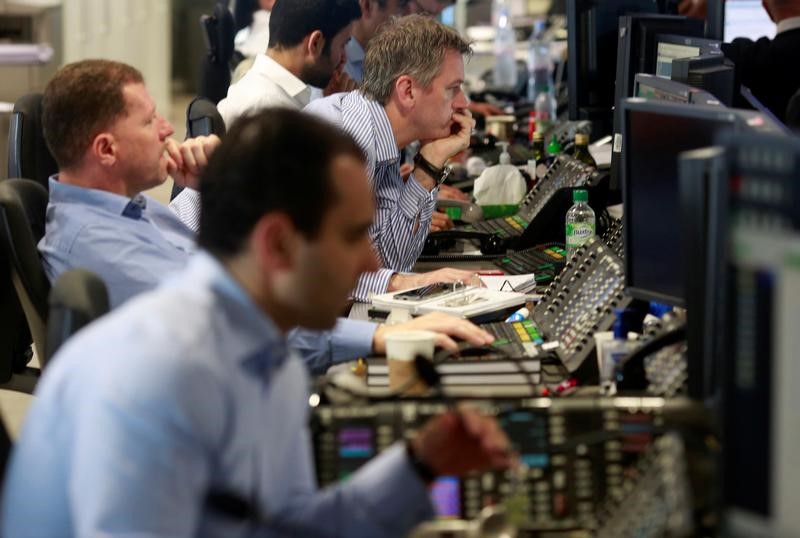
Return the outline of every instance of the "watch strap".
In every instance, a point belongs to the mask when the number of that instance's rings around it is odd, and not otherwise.
[[[445,165],[444,167],[440,168],[435,166],[424,158],[421,153],[417,153],[414,159],[415,166],[423,169],[429,175],[433,178],[437,185],[441,185],[450,173],[450,167]]]

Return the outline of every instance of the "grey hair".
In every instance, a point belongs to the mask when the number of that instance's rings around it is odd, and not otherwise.
[[[453,29],[428,16],[415,14],[393,19],[382,25],[376,36],[371,39],[368,45],[364,62],[364,75],[360,90],[364,95],[383,104],[387,103],[392,93],[396,81],[400,76],[408,75],[423,87],[428,87],[441,69],[447,52],[456,51],[463,55],[471,54],[471,45]]]

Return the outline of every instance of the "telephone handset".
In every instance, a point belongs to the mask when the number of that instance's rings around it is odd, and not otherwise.
[[[455,220],[460,220],[467,223],[475,223],[484,219],[483,211],[480,205],[473,203],[457,200],[441,199],[437,201],[437,207],[442,208],[458,208],[457,215],[449,215]],[[446,213],[450,214],[450,210]]]
[[[480,245],[481,254],[488,256],[499,256],[504,254],[507,248],[506,241],[497,235],[480,232],[461,230],[448,230],[446,231],[434,232],[429,234],[426,240],[421,257],[428,256],[438,256],[442,250],[452,247],[456,239],[478,240]]]

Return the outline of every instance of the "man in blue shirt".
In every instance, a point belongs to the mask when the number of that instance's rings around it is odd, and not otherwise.
[[[344,66],[344,72],[354,81],[360,85],[363,78],[363,64],[365,56],[365,48],[374,35],[378,32],[380,26],[391,17],[400,13],[401,5],[406,3],[402,0],[358,0],[361,11],[361,17],[352,24],[352,36],[345,47],[346,62]]]
[[[469,44],[454,30],[427,16],[413,15],[387,22],[371,40],[366,54],[364,77],[360,91],[337,94],[311,102],[305,109],[338,125],[353,136],[367,155],[368,175],[377,200],[376,220],[369,231],[384,271],[361,277],[354,295],[357,299],[368,295],[369,291],[405,287],[395,282],[409,277],[400,273],[410,271],[422,250],[435,208],[440,184],[445,178],[443,170],[448,159],[469,146],[471,131],[475,124],[467,107],[469,102],[461,87],[464,80],[463,55],[470,52]],[[400,149],[417,140],[422,141],[414,172],[405,180],[400,173]]]
[[[50,199],[47,210],[46,233],[39,246],[47,276],[52,280],[68,269],[80,267],[93,271],[105,281],[114,308],[136,295],[153,288],[167,276],[183,268],[194,248],[195,236],[168,208],[141,194],[142,190],[160,184],[170,171],[176,176],[195,184],[198,171],[206,165],[208,155],[220,141],[215,137],[202,137],[179,144],[170,138],[172,126],[157,113],[138,71],[122,63],[99,60],[89,60],[68,65],[57,73],[44,90],[43,121],[45,138],[60,168],[60,174],[50,180]],[[291,336],[292,346],[302,353],[313,373],[322,373],[332,364],[384,351],[386,331],[425,328],[441,332],[439,345],[452,348],[456,345],[447,334],[466,339],[476,345],[491,342],[491,336],[470,323],[447,316],[438,315],[419,318],[402,327],[389,327],[364,321],[341,319],[334,330],[321,332],[296,329]]]
[[[374,206],[361,152],[353,140],[322,122],[290,110],[274,109],[236,124],[211,159],[201,183],[203,217],[199,237],[200,251],[185,270],[156,290],[141,295],[76,335],[55,357],[39,385],[8,470],[1,519],[5,536],[401,536],[432,514],[426,487],[433,477],[508,466],[511,458],[508,440],[495,421],[465,409],[435,418],[407,443],[393,445],[341,485],[316,492],[308,429],[307,372],[287,345],[286,332],[293,326],[330,329],[358,275],[377,266],[367,231],[373,219]],[[252,517],[242,520],[220,513],[209,499],[223,496],[243,501]],[[307,189],[323,194],[309,200]]]

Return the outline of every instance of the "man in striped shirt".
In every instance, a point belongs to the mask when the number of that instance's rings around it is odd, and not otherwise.
[[[305,110],[326,118],[341,127],[355,138],[366,154],[369,179],[376,196],[377,212],[370,233],[383,268],[377,272],[363,274],[354,292],[356,300],[367,300],[370,293],[412,287],[440,281],[465,280],[469,275],[455,269],[445,269],[422,275],[408,275],[423,248],[437,200],[441,176],[436,172],[443,169],[448,159],[469,146],[470,133],[475,123],[468,109],[469,101],[461,88],[464,78],[463,55],[470,53],[469,44],[454,30],[427,16],[412,15],[389,22],[370,42],[364,62],[364,76],[360,91],[337,94],[314,101]],[[422,141],[414,172],[405,180],[400,173],[400,149],[417,140]]]

